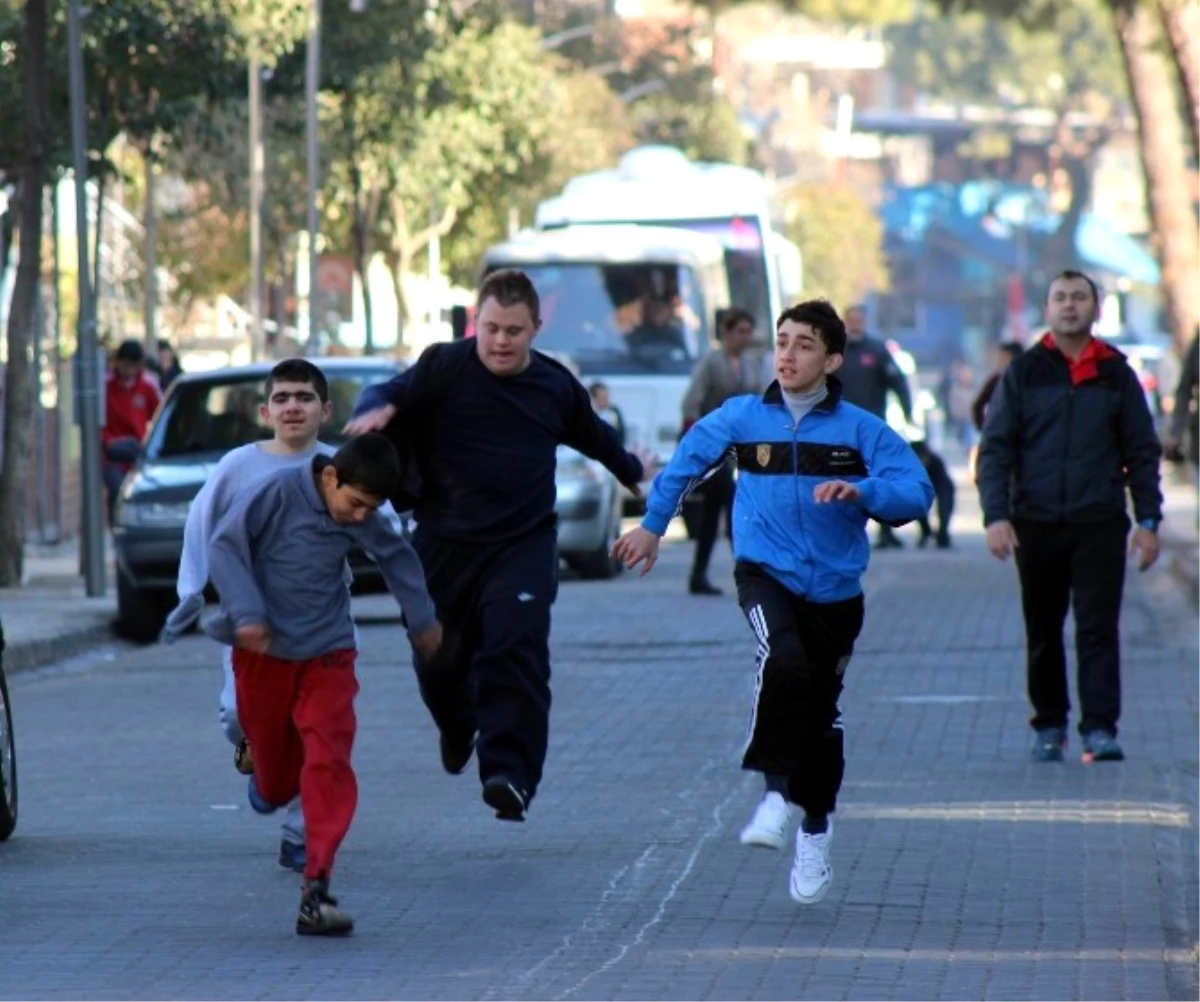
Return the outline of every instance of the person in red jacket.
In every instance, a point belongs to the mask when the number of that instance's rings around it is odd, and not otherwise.
[[[140,342],[130,339],[122,342],[116,352],[112,370],[106,375],[105,392],[105,423],[101,433],[103,452],[103,477],[108,497],[109,522],[112,523],[116,500],[121,484],[132,466],[149,423],[161,400],[162,394],[158,384],[145,370],[145,352]]]

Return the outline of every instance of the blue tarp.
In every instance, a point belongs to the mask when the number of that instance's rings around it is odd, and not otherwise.
[[[966,255],[994,266],[999,271],[1010,273],[1019,263],[1017,242],[1023,225],[1034,239],[1030,250],[1035,250],[1036,242],[1052,233],[1061,218],[1044,210],[1044,193],[1031,187],[1004,185],[992,182],[971,182],[957,187],[946,183],[890,188],[879,211],[891,241],[900,241],[915,249],[926,242],[933,228],[953,242]],[[1160,282],[1160,270],[1153,256],[1133,238],[1119,231],[1095,214],[1083,213],[1076,235],[1076,251],[1086,266],[1109,276],[1152,285]]]

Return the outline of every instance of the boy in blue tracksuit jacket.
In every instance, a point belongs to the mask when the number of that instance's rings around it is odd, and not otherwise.
[[[628,567],[653,567],[661,538],[686,495],[732,452],[738,464],[733,540],[739,603],[758,640],[757,679],[743,768],[764,773],[767,793],[741,836],[742,843],[782,849],[787,840],[793,804],[804,812],[790,880],[790,894],[798,903],[814,904],[824,896],[833,877],[829,857],[833,813],[844,772],[844,749],[838,704],[844,673],[864,620],[861,580],[869,559],[868,519],[898,525],[926,516],[934,497],[933,485],[912,448],[879,418],[842,400],[840,385],[833,375],[842,362],[846,339],[844,322],[827,302],[815,299],[786,309],[777,322],[774,381],[764,394],[734,397],[693,426],[653,485],[642,524],[620,538],[613,549]]]

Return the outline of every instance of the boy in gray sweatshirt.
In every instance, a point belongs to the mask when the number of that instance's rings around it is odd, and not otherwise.
[[[253,753],[252,804],[267,813],[300,795],[307,824],[305,877],[296,929],[302,935],[345,935],[354,923],[328,892],[334,857],[349,828],[357,802],[357,784],[350,757],[356,728],[353,700],[357,693],[355,635],[343,569],[349,549],[358,545],[377,562],[390,591],[403,607],[411,641],[419,656],[431,658],[441,645],[441,631],[418,558],[406,539],[377,511],[400,484],[400,462],[392,444],[379,435],[367,435],[351,440],[332,457],[316,456],[309,465],[281,470],[257,485],[217,526],[210,544],[209,575],[220,596],[220,609],[204,621],[205,632],[232,647],[239,717]]]
[[[187,518],[177,584],[179,603],[167,620],[159,640],[169,644],[180,638],[199,618],[205,606],[205,590],[209,580],[208,557],[211,530],[242,496],[279,470],[298,465],[308,466],[316,453],[332,455],[336,449],[317,440],[320,429],[331,413],[328,383],[324,373],[308,359],[292,358],[279,362],[267,377],[260,416],[275,432],[271,440],[244,445],[225,454],[190,506]],[[234,760],[237,770],[247,776],[253,772],[252,755],[237,716],[231,647],[222,651],[223,685],[220,697],[219,721],[222,731],[235,748]],[[285,811],[278,859],[281,866],[302,873],[305,863],[305,834],[301,803],[297,796]]]

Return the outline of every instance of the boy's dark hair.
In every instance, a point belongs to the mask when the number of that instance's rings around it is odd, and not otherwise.
[[[723,335],[731,331],[738,325],[742,323],[748,323],[753,327],[755,323],[754,316],[748,311],[737,307],[733,307],[722,312],[721,323],[721,334]]]
[[[831,354],[844,355],[847,340],[844,322],[832,305],[826,299],[815,299],[802,302],[786,309],[780,314],[776,326],[777,330],[786,321],[805,324],[813,328],[819,335],[827,350]]]
[[[487,299],[494,299],[502,308],[523,304],[528,308],[535,326],[540,323],[540,298],[532,281],[524,272],[514,269],[501,269],[487,274],[479,288],[476,303],[477,311]]]
[[[264,391],[265,399],[269,400],[275,383],[282,382],[290,383],[311,384],[323,404],[329,401],[328,381],[320,368],[305,358],[289,358],[278,363],[271,371],[267,378]]]
[[[1065,269],[1054,276],[1047,288],[1046,297],[1048,302],[1051,289],[1055,281],[1064,280],[1081,280],[1085,281],[1091,290],[1093,298],[1093,302],[1099,305],[1099,288],[1096,282],[1089,276],[1081,271],[1074,269]]]
[[[1006,341],[997,345],[999,351],[1009,356],[1010,360],[1015,360],[1023,354],[1024,348],[1020,342],[1014,341]]]
[[[145,352],[141,342],[134,339],[128,339],[121,342],[115,353],[116,360],[140,363],[145,362]]]
[[[607,384],[601,381],[594,381],[588,386],[589,395],[595,397],[597,393],[608,389]]]
[[[388,499],[398,490],[401,479],[401,463],[396,449],[386,437],[375,433],[367,433],[351,438],[337,451],[330,461],[336,472],[338,486],[350,486],[373,498]]]

